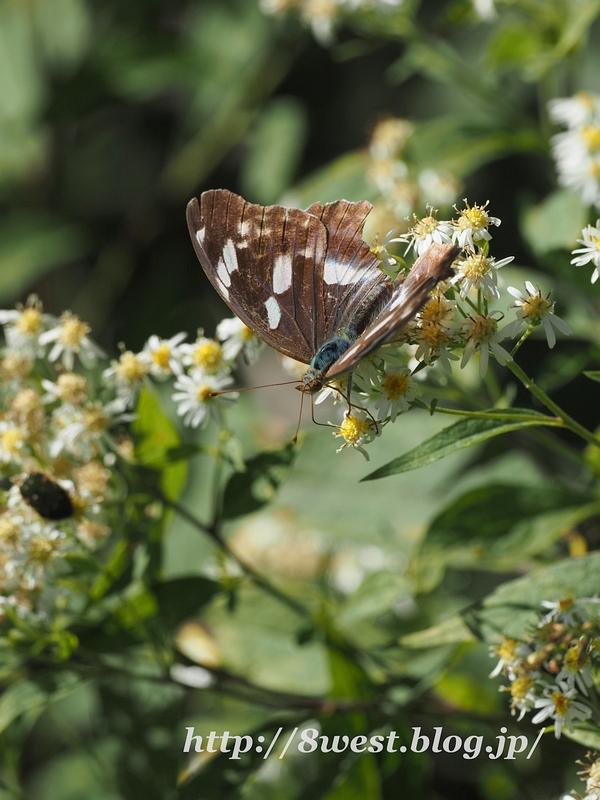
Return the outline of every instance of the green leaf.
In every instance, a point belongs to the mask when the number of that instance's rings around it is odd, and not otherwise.
[[[280,450],[261,453],[246,462],[246,468],[245,472],[234,474],[229,480],[225,489],[223,503],[223,518],[232,519],[255,511],[261,508],[273,499],[279,486],[287,477],[298,450],[298,446],[290,443]]]
[[[157,394],[144,387],[141,392],[136,407],[136,418],[131,427],[136,438],[135,455],[140,463],[161,472],[160,487],[167,498],[174,500],[178,498],[186,484],[188,471],[187,463],[182,460],[172,461],[171,452],[181,447],[181,441],[175,427],[162,408]]]
[[[528,25],[511,22],[495,32],[488,45],[487,58],[492,66],[512,67],[519,66],[527,67],[530,63],[544,48],[542,33],[537,29]]]
[[[417,649],[436,647],[449,644],[457,644],[465,642],[475,642],[476,638],[466,624],[460,615],[457,615],[447,618],[440,623],[431,627],[405,636],[400,639],[400,644],[406,647]]]
[[[596,382],[600,382],[600,371],[584,371],[583,374],[590,379]]]
[[[192,576],[175,579],[161,583],[153,587],[154,594],[158,601],[160,614],[167,626],[171,629],[194,614],[214,596],[220,589],[219,584],[206,578],[197,576]]]
[[[16,719],[24,714],[28,714],[35,718],[51,703],[71,693],[80,684],[80,680],[73,672],[65,672],[60,675],[46,676],[48,682],[53,684],[52,689],[46,689],[39,683],[32,680],[19,680],[9,686],[0,697],[0,734]]]
[[[493,437],[512,431],[539,425],[556,425],[556,419],[527,409],[493,409],[483,412],[490,416],[485,418],[470,418],[464,419],[444,429],[417,447],[363,478],[362,481],[373,480],[424,467],[457,451],[483,442]]]
[[[600,750],[600,731],[597,723],[591,722],[585,722],[575,725],[572,732],[565,728],[563,730],[564,735],[568,738],[587,748],[594,750]]]
[[[449,548],[459,545],[484,545],[488,547],[518,524],[526,522],[546,512],[573,507],[579,508],[591,499],[589,495],[569,490],[556,485],[532,486],[493,484],[474,489],[457,498],[432,521],[427,532],[425,541],[426,545]]]
[[[597,552],[584,557],[570,558],[517,579],[500,585],[485,599],[479,608],[465,611],[462,615],[469,626],[487,640],[496,641],[501,634],[517,639],[522,639],[528,627],[537,622],[544,611],[541,605],[543,600],[554,601],[571,595],[576,598],[590,597],[598,593],[598,577],[600,573],[600,553]]]
[[[529,209],[524,215],[521,226],[523,234],[530,246],[537,255],[542,255],[555,250],[571,250],[580,236],[583,228],[587,223],[588,211],[578,196],[562,188],[552,194],[539,204]]]

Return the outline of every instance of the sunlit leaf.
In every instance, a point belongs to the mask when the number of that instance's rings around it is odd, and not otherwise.
[[[501,434],[538,425],[557,425],[557,420],[527,409],[518,409],[502,410],[492,409],[484,412],[492,418],[470,418],[462,420],[441,431],[412,450],[366,476],[363,481],[372,480],[424,467],[458,450],[473,446]]]

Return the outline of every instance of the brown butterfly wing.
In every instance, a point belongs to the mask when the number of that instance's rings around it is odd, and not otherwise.
[[[327,231],[327,247],[325,259],[319,273],[319,279],[323,286],[321,318],[326,329],[318,331],[324,342],[332,337],[369,303],[373,296],[385,291],[391,297],[393,290],[393,281],[381,271],[379,259],[372,253],[362,238],[362,231],[366,219],[373,206],[367,201],[353,203],[345,200],[340,200],[324,205],[316,203],[308,208],[307,212],[316,216],[321,220]]]
[[[194,198],[187,207],[188,226],[197,256],[213,286],[231,309],[254,333],[275,349],[301,362],[308,363],[322,342],[320,332],[325,326],[321,317],[319,267],[324,262],[327,244],[327,234],[322,222],[312,214],[298,209],[287,209],[281,206],[264,207],[246,202],[239,196],[226,190],[212,190],[203,193],[199,202]]]
[[[327,373],[327,380],[331,380],[355,368],[359,361],[390,341],[410,322],[426,303],[431,292],[439,282],[451,277],[454,273],[451,266],[460,251],[458,247],[448,244],[444,245],[432,244],[423,255],[418,258],[406,279],[398,287],[389,303],[349,349],[333,364]]]

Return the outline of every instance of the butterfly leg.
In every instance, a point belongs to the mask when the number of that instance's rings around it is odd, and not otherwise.
[[[351,395],[352,391],[353,372],[349,372],[347,380],[347,394],[348,410],[351,411],[352,407]]]

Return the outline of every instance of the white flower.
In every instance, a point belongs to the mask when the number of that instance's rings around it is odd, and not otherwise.
[[[165,378],[173,374],[180,375],[183,373],[182,362],[182,354],[180,344],[187,336],[185,332],[181,332],[169,339],[165,340],[156,335],[150,336],[143,349],[143,354],[151,359],[150,373],[156,377]]]
[[[600,107],[600,97],[586,92],[578,92],[574,96],[567,98],[557,98],[549,101],[548,106],[550,118],[555,122],[566,126],[571,129],[580,127],[593,122],[596,115],[597,117]]]
[[[465,209],[459,211],[460,216],[457,220],[453,220],[452,223],[454,230],[452,238],[454,242],[458,244],[463,249],[467,247],[473,250],[475,249],[475,242],[489,241],[492,237],[488,230],[490,225],[499,226],[501,222],[500,218],[493,217],[488,214],[487,210],[488,200],[482,207],[476,204],[471,207],[466,199],[463,200],[466,205]]]
[[[437,220],[435,214],[432,209],[426,216],[420,219],[415,218],[415,223],[411,229],[399,239],[409,243],[406,252],[408,252],[412,246],[418,256],[423,255],[432,244],[446,244],[451,242],[453,233],[453,226],[451,222]]]
[[[395,237],[396,229],[391,229],[385,236],[381,246],[377,241],[377,236],[373,245],[370,249],[372,253],[378,257],[383,265],[389,269],[395,268],[398,262],[397,258],[389,253],[387,249],[390,244],[402,242],[404,240],[400,237]]]
[[[566,335],[573,333],[569,325],[554,314],[554,304],[549,302],[549,295],[544,298],[541,293],[530,281],[525,281],[527,296],[514,287],[507,287],[507,290],[517,301],[509,306],[517,308],[517,319],[503,329],[503,336],[513,338],[520,332],[524,324],[543,326],[549,348],[553,348],[556,343],[555,329]]]
[[[582,232],[583,239],[576,240],[584,247],[573,250],[572,254],[575,256],[570,262],[576,266],[583,266],[591,262],[593,263],[595,268],[591,278],[591,282],[595,283],[600,275],[600,220],[598,218],[596,226],[588,225]]]
[[[110,427],[116,423],[130,421],[134,418],[131,414],[125,414],[126,402],[123,398],[117,398],[106,405],[94,404],[89,403],[80,407],[75,405],[63,404],[53,411],[52,415],[55,431],[54,437],[48,444],[50,458],[56,458],[64,449],[83,461],[88,461],[97,455],[98,451],[102,444],[110,444],[107,434]]]
[[[114,387],[118,397],[123,399],[129,408],[134,405],[138,390],[142,382],[150,370],[153,363],[152,357],[148,351],[137,354],[130,351],[123,351],[118,361],[113,360],[110,367],[104,370],[102,374],[104,380],[109,387]]]
[[[183,417],[184,425],[192,427],[204,426],[208,421],[210,408],[215,406],[215,402],[237,400],[238,394],[232,393],[213,398],[211,393],[221,391],[234,382],[230,376],[219,376],[206,374],[200,370],[196,370],[190,375],[180,375],[173,386],[177,391],[173,394],[172,399],[177,405],[177,415]]]
[[[223,356],[226,361],[232,361],[242,352],[246,363],[250,365],[256,362],[259,356],[263,343],[240,319],[234,317],[221,320],[216,329],[216,336],[222,344],[223,350]]]
[[[455,262],[456,273],[449,283],[453,284],[460,283],[460,298],[464,299],[472,288],[482,292],[483,296],[487,298],[495,297],[499,299],[498,280],[497,271],[515,259],[513,255],[497,261],[492,257],[487,257],[480,253],[471,253],[465,259]]]
[[[368,416],[366,412],[361,410],[346,411],[343,420],[337,431],[332,432],[334,436],[342,437],[345,441],[342,445],[336,452],[340,452],[350,445],[359,451],[369,461],[369,455],[364,449],[363,445],[368,444],[376,437],[379,431],[372,418]]]
[[[378,398],[375,405],[379,412],[379,419],[383,420],[389,417],[391,422],[394,422],[398,414],[407,411],[414,400],[420,392],[416,382],[412,377],[409,368],[391,370],[383,374],[379,388],[375,387],[375,393]]]
[[[42,305],[36,295],[30,295],[25,306],[18,305],[16,309],[10,310],[0,310],[0,323],[5,326],[4,332],[9,352],[32,359],[43,355],[43,348],[39,342],[39,337],[48,326],[56,324],[56,318],[50,315],[42,313]]]
[[[302,17],[311,27],[314,37],[321,45],[326,46],[332,44],[334,37],[335,22],[339,14],[339,8],[333,0],[304,0],[301,11]]]
[[[94,365],[98,357],[106,356],[104,351],[87,336],[91,330],[87,324],[70,312],[66,312],[61,315],[58,325],[40,335],[39,340],[40,345],[54,343],[48,355],[49,361],[54,362],[62,355],[62,363],[69,372],[73,370],[75,354],[77,355],[84,366],[89,367]]]
[[[0,461],[4,463],[20,463],[22,458],[25,445],[25,434],[21,427],[7,421],[0,421]]]
[[[560,738],[562,728],[566,726],[568,730],[573,731],[573,722],[587,720],[592,714],[592,709],[579,700],[575,699],[578,695],[577,690],[564,681],[556,681],[556,684],[544,689],[543,697],[536,700],[534,705],[539,711],[532,719],[532,724],[537,724],[549,718],[553,719],[556,739]]]
[[[479,313],[475,318],[468,317],[463,324],[463,329],[467,337],[467,343],[464,350],[461,365],[461,369],[467,364],[474,352],[479,351],[480,355],[480,373],[482,377],[486,375],[490,352],[503,367],[512,357],[499,343],[504,337],[504,331],[498,331],[498,320],[491,316],[487,317]]]
[[[560,622],[570,626],[574,626],[588,619],[588,616],[584,606],[589,603],[600,603],[600,598],[596,597],[586,598],[575,598],[570,595],[568,595],[555,601],[542,601],[541,605],[545,608],[550,609],[548,613],[540,620],[537,627],[541,628],[549,622]]]
[[[195,343],[188,343],[179,345],[179,351],[181,355],[181,360],[184,366],[200,370],[206,374],[218,374],[227,368],[224,362],[224,351],[218,340],[204,337],[200,331]]]

